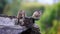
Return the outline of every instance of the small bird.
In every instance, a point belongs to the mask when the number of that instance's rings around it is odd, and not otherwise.
[[[24,10],[19,10],[17,16],[17,18],[24,18],[26,15]]]
[[[35,11],[32,16],[34,18],[39,19],[41,15],[41,11]]]

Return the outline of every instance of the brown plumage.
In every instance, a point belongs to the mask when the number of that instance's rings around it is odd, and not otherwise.
[[[24,31],[21,34],[41,34],[40,31],[39,27],[35,24],[35,20],[34,17],[40,17],[40,12],[36,12],[37,13],[37,15],[36,14],[33,14],[33,16],[32,17],[27,17],[25,16],[25,12],[22,13],[21,16],[19,17],[19,12],[18,12],[18,16],[17,16],[19,19],[22,16],[22,17],[24,17],[24,18],[22,18],[23,19],[23,22],[20,21],[18,22],[18,25],[25,26],[26,28],[28,28],[26,31]],[[20,24],[23,23],[22,25]],[[34,12],[35,13],[35,12]],[[23,15],[23,16],[22,16]],[[24,22],[24,23],[23,22]]]

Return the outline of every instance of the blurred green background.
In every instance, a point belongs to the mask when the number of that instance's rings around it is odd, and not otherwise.
[[[27,15],[28,16],[32,16],[33,12],[36,10],[42,10],[42,14],[40,18],[40,20],[36,21],[36,25],[37,23],[40,29],[40,32],[43,34],[60,34],[60,0],[56,0],[58,1],[57,3],[55,0],[51,0],[54,2],[51,4],[46,3],[48,4],[44,4],[42,3],[36,1],[38,0],[32,0],[34,1],[30,0],[32,1],[28,0],[0,0],[0,14],[6,14],[10,16],[16,16],[18,11],[21,10],[25,10]],[[45,0],[43,0],[43,1],[44,1]]]

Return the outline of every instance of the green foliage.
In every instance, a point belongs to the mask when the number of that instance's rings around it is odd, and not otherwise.
[[[11,15],[15,15],[16,16],[17,15],[17,11],[18,11],[20,7],[20,2],[22,1],[18,0],[12,0],[11,2],[13,3],[8,3],[5,8],[4,11],[5,14]],[[8,0],[8,1],[9,1],[10,0]]]
[[[7,0],[0,0],[0,14],[4,13],[3,12],[3,10],[7,2],[5,1]]]
[[[37,23],[39,26],[41,30],[41,33],[43,34],[57,34],[57,30],[58,24],[59,23],[56,18],[59,18],[56,16],[58,16],[57,12],[59,12],[59,6],[60,4],[55,4],[52,6],[47,7],[45,11],[42,16],[41,16],[39,21],[37,21]],[[51,7],[52,7],[52,8],[51,9]],[[53,23],[53,21],[54,21],[54,22]],[[48,26],[48,27],[47,28],[47,26]]]

